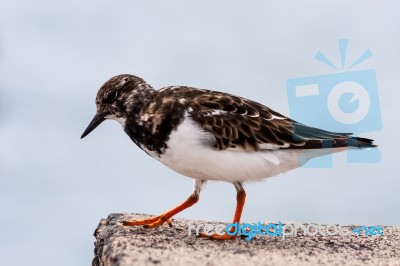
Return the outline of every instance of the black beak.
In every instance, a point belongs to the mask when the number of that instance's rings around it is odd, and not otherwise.
[[[81,139],[88,135],[91,131],[92,131],[105,120],[106,113],[96,113],[96,114],[86,129],[83,133],[81,137]]]

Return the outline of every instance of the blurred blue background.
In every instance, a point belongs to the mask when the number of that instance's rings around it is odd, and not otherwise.
[[[382,131],[362,134],[377,140],[383,159],[380,164],[347,164],[346,153],[335,154],[333,168],[308,169],[302,168],[260,183],[245,185],[248,195],[243,217],[243,221],[256,222],[260,220],[303,221],[321,223],[400,225],[400,183],[398,155],[399,110],[400,36],[400,3],[396,1],[278,1],[251,1],[144,1],[84,1],[16,0],[0,2],[0,245],[2,265],[89,265],[93,256],[93,232],[101,218],[116,212],[133,212],[158,214],[181,202],[192,192],[192,181],[168,169],[145,154],[132,143],[115,121],[105,122],[83,141],[79,137],[96,111],[94,101],[98,88],[111,76],[122,73],[138,75],[157,88],[169,85],[187,85],[229,92],[259,101],[284,114],[290,114],[285,83],[290,78],[332,73],[333,71],[313,58],[318,50],[340,63],[337,40],[348,37],[350,62],[369,47],[374,55],[357,69],[376,69],[383,125]],[[232,185],[222,183],[209,183],[197,205],[178,215],[186,218],[231,221],[235,206],[235,191]]]

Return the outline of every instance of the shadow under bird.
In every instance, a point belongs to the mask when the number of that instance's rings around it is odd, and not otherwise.
[[[233,184],[237,192],[237,204],[233,222],[240,222],[246,195],[243,186],[244,182],[257,181],[289,171],[301,166],[312,158],[343,150],[349,147],[362,148],[376,147],[371,139],[355,137],[350,133],[342,133],[332,132],[308,126],[293,120],[259,103],[237,96],[221,92],[182,86],[171,86],[156,90],[139,77],[127,74],[112,77],[99,89],[96,99],[97,113],[80,138],[87,135],[106,119],[112,119],[119,122],[126,133],[135,144],[149,155],[173,170],[194,180],[193,192],[186,201],[174,208],[156,217],[142,220],[125,221],[123,225],[130,226],[144,225],[150,228],[159,226],[165,223],[171,224],[171,217],[198,202],[202,187],[208,180],[225,181]],[[207,237],[214,239],[230,239],[237,236],[215,234]]]

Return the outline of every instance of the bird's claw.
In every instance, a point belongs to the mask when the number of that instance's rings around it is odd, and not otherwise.
[[[160,226],[166,222],[171,228],[172,226],[172,224],[170,219],[162,215],[158,216],[141,220],[121,221],[124,226],[139,226],[143,225],[145,229],[146,228],[154,228]]]

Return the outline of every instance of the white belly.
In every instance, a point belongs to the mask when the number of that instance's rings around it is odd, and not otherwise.
[[[242,151],[238,150],[220,150],[213,148],[214,138],[211,134],[199,128],[190,117],[186,117],[182,124],[177,129],[171,133],[166,152],[159,157],[149,152],[152,156],[171,169],[186,176],[196,179],[203,180],[214,180],[234,182],[256,181],[295,169],[314,157],[325,155],[332,152],[332,149],[322,149],[304,150],[296,149],[286,150],[284,149],[278,150]]]

